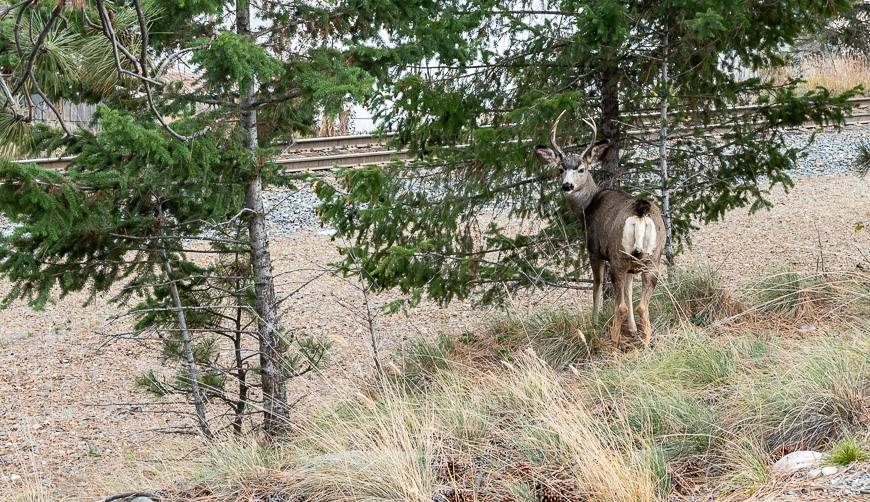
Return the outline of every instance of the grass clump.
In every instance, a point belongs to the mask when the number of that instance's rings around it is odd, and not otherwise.
[[[756,435],[749,434],[744,436],[735,438],[726,444],[721,453],[721,460],[724,467],[724,479],[722,487],[726,491],[741,490],[753,491],[758,487],[769,482],[772,476],[771,466],[774,459],[770,451],[766,448],[763,440]]]
[[[670,270],[668,276],[660,281],[651,299],[650,309],[659,325],[675,325],[688,324],[701,327],[709,325],[716,321],[738,313],[744,308],[741,302],[733,296],[725,286],[722,278],[718,272],[708,268],[695,267],[686,269],[675,268]]]
[[[734,401],[733,421],[729,426],[737,433],[761,432],[766,441],[766,449],[778,455],[801,449],[819,449],[866,426],[870,411],[870,348],[865,337],[843,335],[820,337],[783,351],[768,371],[755,371],[744,375],[735,390],[741,398]]]
[[[821,276],[813,275],[802,275],[792,271],[786,271],[768,276],[756,282],[752,288],[752,293],[759,307],[763,311],[796,317],[810,309],[830,303],[833,298],[833,290],[830,286]]]
[[[607,318],[603,316],[595,316],[589,312],[556,310],[543,312],[528,318],[514,318],[496,323],[487,330],[487,334],[476,344],[484,350],[491,350],[496,346],[496,353],[506,358],[529,347],[552,367],[559,369],[564,368],[576,362],[587,359],[601,350],[607,323]]]
[[[392,371],[388,373],[388,377],[394,381],[408,388],[422,388],[426,386],[434,375],[449,368],[452,361],[456,359],[457,342],[450,336],[440,333],[433,341],[420,338],[412,339],[396,360]]]
[[[852,463],[870,460],[870,453],[860,445],[854,437],[850,436],[843,439],[832,447],[829,453],[828,463],[837,466],[846,466]]]

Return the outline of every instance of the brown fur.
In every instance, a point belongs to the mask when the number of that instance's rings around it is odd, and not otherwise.
[[[536,147],[535,153],[542,162],[549,165],[559,165],[564,176],[562,184],[568,205],[576,216],[583,230],[593,276],[593,310],[596,315],[600,311],[605,263],[610,264],[610,276],[613,286],[616,305],[610,339],[619,347],[623,321],[627,318],[629,332],[636,333],[637,329],[632,308],[632,280],[635,273],[641,274],[642,284],[642,294],[637,311],[641,318],[641,328],[644,343],[648,344],[651,338],[651,327],[648,314],[649,301],[658,279],[658,268],[664,244],[665,229],[661,212],[657,206],[647,201],[638,199],[620,191],[599,189],[591,175],[589,168],[600,161],[607,151],[607,144],[595,144],[579,156],[563,153],[557,148]],[[622,237],[627,218],[647,216],[651,218],[656,229],[656,241],[652,252],[646,255],[634,256],[622,248]]]
[[[648,344],[651,338],[651,327],[648,315],[649,301],[658,279],[658,267],[664,245],[665,230],[661,212],[656,205],[649,203],[647,216],[653,219],[657,235],[655,247],[652,253],[639,259],[625,253],[621,246],[623,229],[628,218],[636,215],[637,199],[619,191],[599,189],[590,176],[588,182],[578,189],[566,194],[566,200],[583,228],[593,276],[594,309],[597,313],[600,308],[603,281],[604,261],[610,265],[610,276],[614,291],[616,308],[610,336],[614,343],[619,346],[623,321],[626,316],[629,322],[629,332],[636,332],[637,328],[631,310],[631,293],[633,274],[640,273],[642,281],[642,296],[638,307],[644,344]]]

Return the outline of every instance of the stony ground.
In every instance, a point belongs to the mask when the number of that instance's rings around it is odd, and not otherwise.
[[[144,346],[109,341],[102,322],[115,311],[102,297],[83,307],[84,296],[71,296],[37,313],[19,302],[0,313],[0,500],[19,489],[23,482],[48,486],[55,494],[90,501],[100,494],[143,483],[144,466],[157,464],[156,452],[185,455],[193,443],[184,437],[163,434],[162,430],[179,422],[175,416],[150,413],[142,403],[148,398],[134,388],[133,379],[160,363]],[[734,284],[770,271],[787,267],[815,270],[820,254],[830,271],[870,265],[870,180],[847,174],[802,179],[790,193],[774,192],[774,209],[749,215],[743,210],[731,213],[724,221],[705,227],[694,234],[694,248],[680,259],[682,264],[703,263],[717,267]],[[331,358],[320,374],[293,384],[292,396],[302,398],[302,407],[316,396],[339,389],[343,381],[364,377],[371,368],[371,342],[361,314],[365,302],[355,283],[326,275],[287,302],[286,324],[297,332],[327,336],[334,341]],[[380,351],[390,351],[402,345],[409,337],[472,328],[490,313],[473,310],[468,304],[457,303],[445,308],[425,304],[407,314],[375,319]],[[280,274],[279,296],[307,281],[335,256],[334,243],[315,229],[273,237],[276,272]],[[543,301],[550,307],[554,302],[586,308],[588,293],[542,294],[517,299],[514,309],[534,309]],[[382,297],[373,299],[377,306],[390,298]]]

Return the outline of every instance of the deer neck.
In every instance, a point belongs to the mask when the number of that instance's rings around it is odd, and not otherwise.
[[[594,181],[587,182],[583,188],[570,192],[565,196],[568,204],[573,213],[578,217],[583,217],[587,208],[590,204],[595,195],[600,191],[597,185]]]

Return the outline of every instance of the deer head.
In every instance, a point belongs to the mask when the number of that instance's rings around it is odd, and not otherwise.
[[[566,111],[563,111],[557,118],[550,131],[550,147],[538,146],[534,149],[536,156],[543,164],[557,167],[561,178],[561,186],[565,193],[581,189],[588,184],[594,182],[590,173],[590,168],[596,164],[600,163],[609,146],[606,142],[596,143],[597,129],[592,119],[582,119],[592,130],[592,138],[582,153],[578,154],[573,152],[565,153],[558,145],[556,139],[558,124]]]

